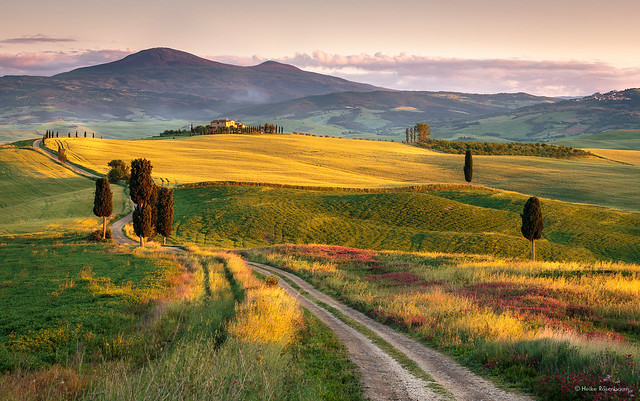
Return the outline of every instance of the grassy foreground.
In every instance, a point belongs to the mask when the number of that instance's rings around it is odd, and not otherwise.
[[[179,243],[189,242],[220,247],[241,248],[287,243],[312,244],[319,243],[382,250],[429,251],[488,254],[527,259],[530,254],[530,244],[520,233],[520,214],[527,197],[519,194],[481,189],[447,189],[424,191],[377,193],[357,193],[342,191],[314,191],[295,189],[237,186],[201,188],[179,188],[174,193],[175,208],[174,223],[175,230],[170,240]],[[640,215],[607,209],[548,200],[542,200],[545,227],[542,240],[537,241],[537,256],[543,260],[617,260],[640,263]]]
[[[150,159],[154,167],[153,174],[158,184],[169,184],[210,181],[234,181],[300,185],[307,186],[373,188],[439,183],[464,183],[462,171],[464,155],[443,154],[398,143],[379,142],[290,135],[213,135],[180,139],[124,141],[83,138],[64,138],[49,141],[47,146],[56,150],[59,143],[66,148],[69,160],[101,173],[107,173],[107,163],[113,159],[131,160],[140,157]],[[637,178],[640,173],[640,166],[629,165],[595,157],[565,160],[519,156],[474,156],[474,184],[482,185],[564,201],[594,204],[631,211],[640,211],[640,201],[636,195]]]
[[[315,400],[319,396],[328,399],[362,400],[357,368],[348,360],[347,351],[327,327],[300,309],[295,300],[278,288],[263,285],[238,256],[196,250],[186,255],[171,255],[152,249],[130,251],[128,247],[99,244],[88,244],[75,238],[9,239],[0,244],[0,256],[7,264],[0,277],[0,307],[4,311],[0,323],[0,400],[121,400],[125,399],[216,400],[274,399],[283,400]]]
[[[640,306],[637,301],[640,294],[640,265],[597,263],[540,263],[519,262],[488,257],[421,253],[380,252],[343,247],[290,245],[243,251],[251,260],[283,268],[300,276],[327,293],[353,306],[381,322],[403,330],[431,345],[444,350],[472,369],[526,389],[547,400],[632,399],[640,389]],[[619,390],[601,390],[600,386]],[[582,390],[582,386],[596,390]]]

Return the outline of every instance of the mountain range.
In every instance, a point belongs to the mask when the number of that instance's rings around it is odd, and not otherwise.
[[[134,124],[166,121],[169,129],[172,120],[204,122],[221,117],[229,117],[251,123],[277,121],[288,130],[311,130],[367,136],[383,135],[401,139],[405,128],[419,121],[427,121],[433,126],[435,136],[462,139],[548,141],[601,132],[612,129],[640,129],[640,93],[636,89],[570,100],[529,95],[525,93],[494,94],[490,95],[444,92],[398,91],[302,70],[293,66],[271,61],[247,67],[221,63],[169,48],[153,48],[136,53],[114,62],[77,69],[49,77],[25,76],[7,76],[0,78],[0,131],[11,132],[18,126],[28,136],[44,124],[56,123],[63,130],[81,124],[127,122]],[[110,135],[109,129],[104,127],[104,134]]]

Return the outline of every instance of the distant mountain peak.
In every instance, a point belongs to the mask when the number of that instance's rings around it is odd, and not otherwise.
[[[189,53],[169,48],[162,47],[158,47],[140,51],[136,53],[129,55],[122,59],[108,64],[115,65],[142,67],[147,67],[179,65],[197,65],[208,66],[220,64],[220,63],[202,58]]]
[[[301,71],[300,69],[294,66],[287,64],[285,64],[271,60],[269,60],[257,65],[249,68],[254,70],[265,71],[276,72],[283,71],[281,72]]]

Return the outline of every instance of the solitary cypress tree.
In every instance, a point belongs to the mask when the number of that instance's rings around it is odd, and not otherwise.
[[[471,150],[467,149],[465,156],[465,162],[463,170],[464,170],[465,180],[470,184],[472,180],[473,165],[472,158]]]
[[[66,156],[66,152],[64,148],[59,145],[58,146],[58,157],[59,161],[63,163],[67,160]]]
[[[166,238],[171,235],[174,209],[173,208],[173,190],[165,187],[161,187],[158,192],[158,196],[156,209],[157,209],[156,231],[163,236],[163,245],[166,245]]]
[[[536,197],[530,197],[525,204],[523,211],[521,215],[522,221],[521,231],[524,237],[532,242],[532,260],[535,261],[535,240],[540,239],[544,226],[540,203],[539,199]]]
[[[153,194],[154,186],[151,176],[152,167],[150,162],[142,158],[131,161],[131,176],[129,181],[130,195],[132,201],[138,205],[134,211],[133,218],[134,232],[140,237],[140,246],[144,247],[144,238],[151,234],[153,223],[152,216],[153,218],[152,210],[155,206],[148,203]]]
[[[94,202],[93,213],[97,216],[103,218],[103,232],[102,239],[104,240],[106,236],[106,218],[112,214],[113,205],[112,202],[112,191],[110,190],[110,186],[108,178],[99,178],[96,182],[96,188]]]

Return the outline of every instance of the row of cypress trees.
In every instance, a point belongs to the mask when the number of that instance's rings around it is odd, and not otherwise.
[[[133,216],[133,223],[134,231],[140,239],[140,246],[144,247],[144,238],[153,238],[157,233],[163,236],[163,245],[166,245],[166,238],[171,235],[173,216],[173,189],[161,187],[154,184],[151,177],[152,167],[150,161],[141,158],[131,161],[131,175],[129,181],[130,196],[135,205]],[[112,195],[108,177],[97,179],[93,213],[97,216],[103,217],[103,229],[102,238],[106,239],[106,218],[112,214]]]

